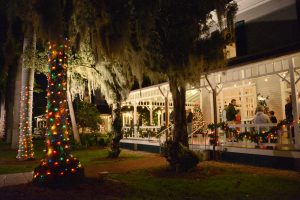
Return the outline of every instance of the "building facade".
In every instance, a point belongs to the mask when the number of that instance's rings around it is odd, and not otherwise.
[[[241,112],[241,124],[250,124],[245,126],[250,127],[253,120],[258,102],[263,99],[267,105],[268,109],[274,111],[278,121],[285,119],[285,111],[286,97],[292,96],[292,102],[294,119],[298,119],[299,115],[297,94],[300,92],[300,1],[292,0],[237,0],[238,6],[238,10],[235,21],[235,42],[227,47],[229,61],[227,66],[217,72],[213,72],[207,75],[207,80],[204,76],[200,78],[198,85],[187,85],[186,102],[187,100],[186,108],[193,109],[195,105],[199,105],[204,115],[204,121],[208,124],[214,122],[214,109],[216,109],[218,122],[222,122],[222,112],[225,106],[229,104],[232,99],[237,100],[237,107]],[[131,92],[128,99],[122,105],[134,107],[129,111],[123,113],[123,123],[124,127],[127,131],[132,130],[132,138],[141,138],[139,132],[146,132],[150,129],[159,132],[165,132],[158,127],[166,124],[166,111],[170,115],[172,111],[172,99],[167,82],[159,85],[155,85],[137,90]],[[150,124],[146,125],[139,122],[139,118],[138,107],[147,107],[150,113]],[[299,127],[295,122],[295,141],[290,140],[285,142],[280,143],[280,145],[293,145],[292,149],[300,147]],[[216,90],[217,105],[213,106],[213,99],[212,90]],[[291,133],[287,133],[286,138],[291,137]],[[154,115],[158,118],[154,123]],[[164,134],[157,133],[159,136]],[[206,138],[204,143],[207,143]]]

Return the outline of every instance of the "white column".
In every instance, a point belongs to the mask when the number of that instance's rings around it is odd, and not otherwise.
[[[151,102],[149,107],[150,115],[150,126],[154,125],[153,124],[153,109],[152,104]]]
[[[286,118],[285,113],[285,109],[286,95],[285,86],[286,82],[281,80],[279,77],[280,84],[281,94],[281,100],[282,104],[281,102],[282,110],[282,119],[285,119]]]
[[[300,144],[299,137],[299,128],[298,121],[299,117],[298,113],[297,98],[295,82],[295,76],[294,72],[295,64],[294,59],[290,59],[292,60],[289,60],[289,69],[290,79],[291,91],[292,101],[293,115],[295,123],[294,127],[295,141],[295,145],[299,145]]]
[[[210,107],[211,119],[211,123],[214,122],[214,111],[213,98],[213,94],[212,90],[209,91],[210,97]]]
[[[199,93],[199,105],[202,112],[203,112],[203,103],[202,100],[203,102],[202,97],[202,91],[200,88]]]
[[[125,115],[126,114],[122,113],[122,120],[123,128],[125,125]]]
[[[161,118],[160,120],[161,115],[161,111],[158,111],[158,126],[161,126]]]
[[[137,134],[137,103],[135,102],[133,106],[134,108],[133,114],[133,118],[134,132],[134,137],[135,137],[139,136]]]

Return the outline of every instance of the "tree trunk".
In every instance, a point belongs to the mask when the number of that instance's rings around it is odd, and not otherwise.
[[[168,98],[169,94],[167,93],[165,97],[165,115],[166,123],[166,127],[169,127],[170,123],[169,125],[169,100]],[[166,140],[168,140],[170,131],[167,129],[166,132]]]
[[[32,119],[33,99],[34,77],[34,71],[33,66],[26,66],[24,58],[22,60],[22,80],[20,105],[20,109],[19,114],[20,112],[19,142],[19,148],[18,152],[17,159],[24,160],[33,159],[34,157],[32,138]],[[29,49],[36,50],[36,35],[31,33],[27,33],[24,39],[23,56],[24,56],[27,50]],[[34,62],[31,63],[34,65]]]
[[[2,94],[1,92],[0,100],[1,104],[0,102],[0,138],[4,138],[5,134],[5,111],[6,113],[5,106],[5,99],[3,95]]]
[[[186,113],[185,107],[186,97],[186,90],[184,85],[178,83],[178,81],[173,77],[169,77],[169,84],[172,95],[174,112],[174,124],[173,139],[174,141],[182,144],[187,147],[188,147],[188,138],[187,132]]]
[[[15,84],[13,100],[13,118],[12,127],[11,144],[11,148],[13,149],[17,149],[18,147],[19,134],[20,120],[20,110],[21,106],[20,104],[21,96],[20,91],[21,93],[22,81],[22,61],[22,57],[21,57],[17,66],[17,70]],[[27,41],[24,40],[23,45],[23,50],[27,45]]]
[[[28,121],[30,133],[30,136],[32,136],[32,132],[33,114],[33,100],[34,82],[34,76],[35,72],[34,67],[34,61],[33,64],[32,68],[28,69],[28,83],[27,81],[28,89]],[[32,46],[34,53],[36,50],[36,46],[37,38],[36,33],[37,32],[33,31]],[[32,140],[31,138],[30,140]]]
[[[5,107],[6,112],[5,121],[5,139],[6,143],[11,144],[12,140],[12,133],[14,121],[13,116],[14,103],[15,85],[17,74],[18,63],[18,59],[15,59],[13,63],[8,68],[8,74],[6,86],[5,101],[6,102]]]
[[[109,155],[109,157],[113,158],[117,158],[119,156],[120,152],[120,141],[123,137],[122,130],[121,110],[121,100],[118,101],[118,102],[114,104],[113,109],[113,130],[114,136],[111,145],[111,151]]]
[[[80,145],[81,143],[78,131],[75,117],[74,110],[72,102],[71,95],[68,89],[67,94],[68,105],[70,114],[70,115],[72,127],[72,129],[75,141],[79,143]]]
[[[56,185],[59,183],[64,183],[67,181],[71,183],[83,177],[83,169],[77,158],[73,157],[70,153],[69,126],[67,98],[67,72],[68,54],[69,48],[68,44],[69,42],[67,38],[61,38],[61,41],[57,42],[49,42],[48,64],[49,68],[48,80],[47,101],[47,152],[44,158],[38,167],[34,169],[33,183],[43,185]]]

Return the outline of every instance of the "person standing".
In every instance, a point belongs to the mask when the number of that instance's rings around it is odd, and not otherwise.
[[[234,98],[233,100],[232,98],[231,103],[229,103],[226,113],[227,122],[228,121],[235,121],[235,119],[237,112],[235,108],[236,104],[236,100]]]
[[[227,122],[227,117],[226,116],[228,105],[224,105],[224,108],[222,112],[222,120],[223,122]]]
[[[262,106],[258,106],[256,109],[256,111],[257,111],[255,116],[253,120],[254,124],[264,124],[271,123],[271,121],[268,115],[264,114],[264,108]],[[260,127],[259,130],[259,132],[266,131],[270,128],[268,127]]]
[[[187,124],[187,132],[189,136],[192,132],[192,129],[193,115],[191,111],[191,109],[188,109]]]
[[[285,106],[285,112],[287,125],[287,129],[289,134],[289,137],[292,138],[291,143],[293,143],[294,133],[293,118],[293,114],[292,112],[293,110],[291,98],[291,95],[286,99],[287,103]]]
[[[269,113],[270,119],[272,123],[277,123],[277,119],[275,115],[274,116],[275,112],[273,111],[269,111]]]

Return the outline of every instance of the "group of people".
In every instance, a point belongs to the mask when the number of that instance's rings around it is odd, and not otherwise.
[[[238,106],[236,104],[236,100],[234,99],[232,99],[228,106],[226,105],[223,111],[222,115],[223,121],[228,122],[241,123],[241,117],[240,110],[238,110],[234,107]],[[253,120],[253,123],[256,124],[273,123],[277,123],[277,118],[275,117],[275,113],[274,111],[270,111],[267,113],[265,113],[265,110],[263,106],[259,105],[258,105],[256,109],[255,116]]]
[[[232,99],[229,105],[225,105],[222,114],[222,120],[225,122],[233,123],[237,124],[241,123],[241,111],[238,109],[236,109],[237,105],[237,103],[236,99]],[[259,124],[276,123],[278,122],[274,111],[268,111],[267,113],[262,105],[258,105],[255,112],[255,115],[253,119],[253,123],[255,124]],[[287,103],[285,106],[285,113],[287,122],[290,123],[294,120],[293,119],[291,98],[290,96],[286,99]],[[192,134],[192,128],[193,114],[190,108],[187,111],[187,130],[188,134]],[[300,92],[298,96],[299,100],[300,100]],[[298,103],[299,109],[300,107],[300,101]],[[171,115],[170,118],[172,118]]]

